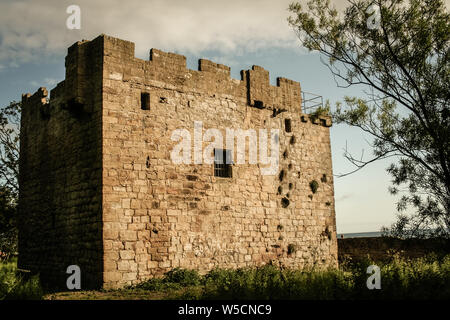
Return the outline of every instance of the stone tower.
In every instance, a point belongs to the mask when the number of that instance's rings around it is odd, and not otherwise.
[[[151,49],[149,61],[134,58],[134,43],[101,35],[94,40],[78,42],[71,46],[66,57],[66,78],[48,94],[46,88],[22,96],[19,211],[19,267],[40,273],[43,281],[65,287],[68,265],[78,265],[81,270],[82,288],[116,288],[161,275],[175,267],[194,269],[205,272],[215,267],[230,268],[261,265],[272,262],[288,267],[302,268],[307,265],[337,266],[337,250],[333,181],[329,133],[330,117],[304,114],[301,109],[300,83],[279,77],[276,86],[269,85],[269,72],[258,66],[241,72],[241,80],[231,79],[229,67],[202,59],[197,70],[187,69],[185,56]],[[254,133],[260,138],[266,134],[280,145],[276,173],[262,174],[265,164],[251,162]],[[208,149],[214,139],[207,140],[207,131],[222,134],[225,139],[232,130],[246,132],[247,139],[218,148]],[[171,154],[179,141],[174,131],[194,137],[188,143],[192,162],[175,162]],[[198,148],[201,156],[206,149],[233,159],[233,163],[222,163],[213,157],[213,162],[198,160]]]

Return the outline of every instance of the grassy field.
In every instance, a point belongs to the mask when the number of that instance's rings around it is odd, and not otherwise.
[[[138,285],[118,290],[83,291],[50,293],[43,291],[36,276],[28,279],[17,276],[14,260],[0,265],[0,299],[158,299],[318,299],[337,300],[358,299],[450,299],[450,255],[439,257],[432,255],[416,259],[406,259],[393,254],[387,262],[376,263],[368,259],[356,262],[344,261],[338,269],[322,270],[298,270],[282,269],[270,265],[259,268],[231,270],[214,270],[203,276],[192,270],[176,269],[166,274],[163,278],[149,280]],[[366,271],[370,264],[377,264],[381,270],[381,290],[367,290],[366,281],[369,276]]]

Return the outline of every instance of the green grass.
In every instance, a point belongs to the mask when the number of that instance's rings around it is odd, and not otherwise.
[[[12,300],[35,299],[41,299],[44,293],[40,284],[38,276],[27,276],[19,273],[17,269],[17,260],[13,258],[5,262],[0,262],[0,300]]]
[[[297,299],[320,300],[397,299],[450,299],[450,255],[439,257],[433,255],[423,258],[408,260],[394,254],[385,262],[373,262],[369,258],[356,262],[349,260],[342,262],[339,269],[320,270],[316,269],[301,270],[285,269],[269,265],[257,268],[246,268],[234,270],[226,269],[215,269],[204,275],[199,275],[196,271],[177,268],[169,272],[162,278],[153,279],[119,290],[112,290],[65,292],[48,294],[43,298],[50,299]],[[17,299],[37,299],[42,297],[42,290],[36,276],[29,279],[22,278],[16,273],[15,261],[0,264],[0,298]],[[370,275],[366,273],[367,267],[372,264],[378,265],[381,270],[381,290],[368,290],[366,284],[367,279]]]
[[[316,269],[303,270],[283,269],[269,265],[258,268],[248,268],[233,270],[216,269],[203,276],[198,275],[195,271],[176,269],[161,279],[153,279],[128,289],[139,288],[149,290],[186,289],[176,298],[191,299],[294,299],[317,300],[400,299],[450,299],[450,254],[440,259],[433,255],[423,258],[408,260],[393,254],[388,262],[382,264],[373,262],[369,259],[357,262],[346,261],[342,263],[339,269],[320,270]],[[366,284],[367,278],[371,275],[366,273],[367,267],[372,264],[377,264],[381,270],[381,290],[369,290]]]

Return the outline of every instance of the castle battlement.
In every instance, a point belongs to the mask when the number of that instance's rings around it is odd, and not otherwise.
[[[151,48],[149,60],[143,60],[135,57],[135,43],[104,35],[102,35],[91,41],[85,40],[76,43],[69,47],[66,59],[66,80],[62,81],[51,91],[50,98],[61,98],[71,104],[80,108],[88,102],[83,100],[85,95],[83,91],[91,80],[96,67],[92,64],[97,62],[97,68],[101,55],[108,63],[108,68],[102,72],[107,79],[135,83],[152,83],[156,85],[171,86],[182,92],[198,92],[218,95],[231,96],[246,100],[246,105],[273,111],[273,115],[288,110],[298,113],[304,119],[309,119],[313,124],[331,126],[331,118],[323,115],[312,117],[301,113],[301,90],[299,82],[281,77],[276,78],[276,86],[271,86],[269,78],[269,72],[262,67],[254,65],[250,70],[241,70],[241,80],[231,79],[230,72],[230,67],[204,59],[198,59],[198,70],[191,70],[186,67],[186,57],[182,55]]]

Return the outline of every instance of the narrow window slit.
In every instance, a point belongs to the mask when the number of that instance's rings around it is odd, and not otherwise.
[[[150,110],[150,97],[149,93],[143,92],[141,92],[141,109],[144,110]]]
[[[291,124],[291,119],[286,119],[284,120],[285,124],[285,130],[286,132],[290,132],[292,131]]]

